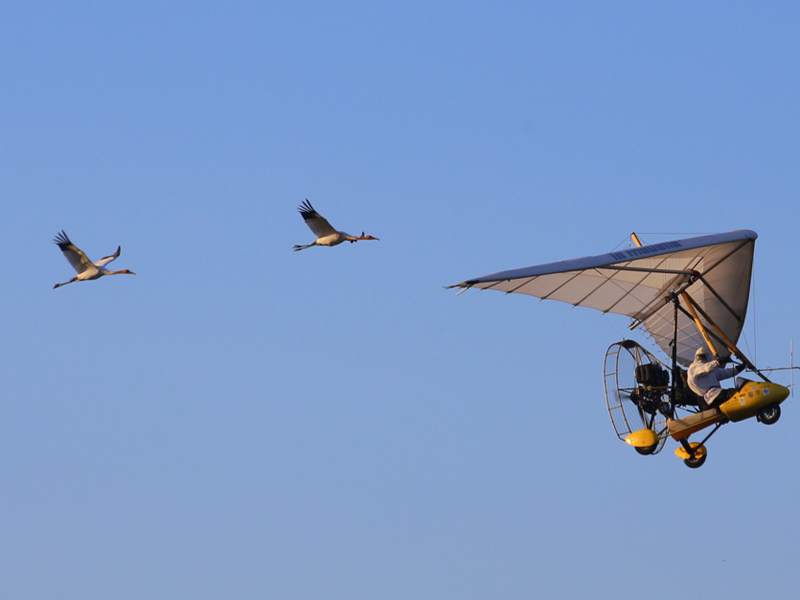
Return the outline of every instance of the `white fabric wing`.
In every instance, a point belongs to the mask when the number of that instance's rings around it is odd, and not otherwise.
[[[685,291],[733,343],[737,342],[743,326],[748,303],[754,246],[757,234],[749,229],[727,233],[711,235],[650,245],[599,255],[501,272],[462,282],[451,287],[490,289],[511,293],[519,293],[591,308],[607,313],[623,314],[633,319],[631,327],[642,327],[665,353],[670,355],[673,336],[674,308],[670,293]],[[692,362],[695,350],[705,343],[686,309],[685,302],[680,303],[684,310],[678,312],[678,361],[686,366]],[[714,340],[721,355],[726,356],[725,344]],[[705,326],[708,322],[698,314]]]

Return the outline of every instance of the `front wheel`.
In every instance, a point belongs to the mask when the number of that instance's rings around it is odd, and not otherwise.
[[[707,457],[707,454],[703,454],[693,457],[695,458],[684,459],[684,463],[690,468],[695,469],[701,467],[704,463]]]
[[[776,423],[779,419],[781,415],[781,407],[777,404],[771,404],[760,409],[757,414],[757,418],[759,422],[769,425]]]

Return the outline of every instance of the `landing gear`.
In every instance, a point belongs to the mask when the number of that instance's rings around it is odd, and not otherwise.
[[[694,458],[685,459],[684,462],[689,468],[695,469],[701,467],[704,463],[707,457],[706,453],[694,456]]]
[[[771,404],[762,408],[757,413],[757,418],[759,422],[769,425],[776,423],[779,419],[781,415],[781,409],[779,404]]]
[[[689,468],[695,469],[701,467],[704,463],[707,457],[707,451],[704,445],[699,443],[689,443],[685,440],[681,440],[681,447],[677,448],[675,452],[676,456],[682,459]]]
[[[635,450],[641,455],[650,455],[656,452],[659,448],[659,442],[651,446],[641,447],[635,447]]]

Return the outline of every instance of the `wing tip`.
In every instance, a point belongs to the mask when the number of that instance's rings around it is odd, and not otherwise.
[[[70,240],[64,230],[59,231],[54,238],[53,243],[59,246],[64,251],[64,247],[72,244]]]
[[[316,212],[312,205],[310,203],[308,199],[305,199],[300,205],[297,210],[305,217],[308,214],[315,214]]]
[[[447,286],[442,286],[447,290],[457,288],[461,288],[456,294],[457,297],[471,288],[474,282],[470,281],[465,281],[460,283]]]

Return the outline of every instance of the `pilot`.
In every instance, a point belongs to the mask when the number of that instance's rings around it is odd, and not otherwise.
[[[720,380],[733,377],[745,369],[745,365],[741,364],[726,368],[721,367],[719,359],[709,360],[705,347],[701,347],[696,351],[694,360],[688,368],[688,385],[694,392],[703,398],[708,407],[717,406],[727,400],[736,392],[732,389],[723,389],[720,384]]]

